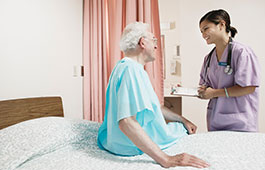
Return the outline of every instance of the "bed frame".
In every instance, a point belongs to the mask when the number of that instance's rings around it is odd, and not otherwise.
[[[62,117],[64,116],[63,112],[63,108],[62,101],[61,97],[39,97],[35,98],[28,98],[18,99],[6,100],[0,101],[0,129],[10,126],[23,121],[41,117],[56,116]]]

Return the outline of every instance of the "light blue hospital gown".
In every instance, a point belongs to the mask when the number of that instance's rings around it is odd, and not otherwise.
[[[166,123],[162,114],[159,101],[153,89],[148,76],[142,65],[127,57],[125,57],[117,63],[111,74],[106,94],[106,103],[104,120],[98,132],[98,146],[101,148],[118,155],[130,156],[142,154],[143,152],[134,145],[131,141],[119,128],[119,120],[136,115],[136,119],[140,125],[151,139],[162,149],[164,149],[176,143],[176,141],[182,137],[187,135],[187,131],[182,123],[174,122],[167,124]]]

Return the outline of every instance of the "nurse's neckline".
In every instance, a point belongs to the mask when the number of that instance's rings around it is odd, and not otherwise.
[[[216,54],[217,62],[220,62],[222,59],[226,50],[228,49],[229,41],[230,40],[229,36],[227,37],[226,37],[222,40],[219,42],[221,43],[215,44],[215,50]],[[220,51],[222,52],[219,52]]]
[[[224,55],[226,52],[226,50],[228,55],[228,44],[227,44],[222,53],[221,57],[220,58],[218,57],[217,48],[215,48],[215,53],[217,62],[220,63],[218,62],[223,62],[224,59],[225,61],[225,56]],[[227,55],[226,54],[226,56],[227,56]]]

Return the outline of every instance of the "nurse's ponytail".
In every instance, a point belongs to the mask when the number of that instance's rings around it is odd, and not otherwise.
[[[229,28],[231,35],[231,37],[234,38],[235,36],[236,33],[237,35],[237,29],[233,27],[230,26],[230,30]]]
[[[231,37],[235,37],[236,32],[237,34],[237,29],[231,26],[230,27],[230,23],[231,23],[229,14],[224,10],[222,9],[218,9],[220,10],[213,10],[207,13],[201,18],[199,23],[202,24],[200,23],[206,20],[213,23],[217,25],[218,24],[219,24],[221,20],[224,20],[225,21],[226,31],[228,33],[230,32],[231,33]]]

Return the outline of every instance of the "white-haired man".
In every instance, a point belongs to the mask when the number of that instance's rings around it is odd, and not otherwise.
[[[191,166],[201,168],[208,167],[207,163],[196,157],[185,153],[173,156],[169,156],[161,150],[171,146],[179,139],[189,133],[195,133],[197,127],[182,116],[179,116],[168,109],[161,107],[158,99],[153,89],[148,76],[144,69],[144,65],[149,62],[155,60],[155,51],[157,48],[157,40],[152,33],[148,31],[149,25],[140,22],[136,22],[126,26],[120,41],[120,47],[126,56],[117,63],[111,74],[107,88],[105,114],[104,120],[98,132],[98,143],[99,147],[117,155],[130,156],[138,155],[143,153],[147,154],[163,167],[186,166]],[[174,121],[167,124],[164,118]]]

